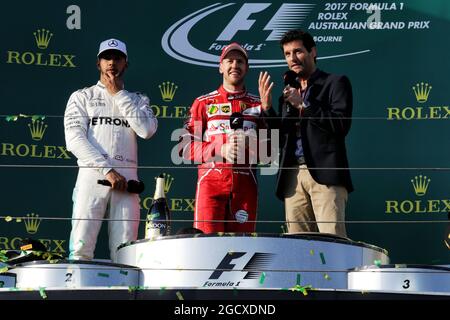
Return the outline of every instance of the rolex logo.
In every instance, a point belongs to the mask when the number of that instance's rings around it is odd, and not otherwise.
[[[431,180],[425,176],[419,175],[420,176],[415,176],[414,179],[411,179],[411,182],[413,186],[415,194],[418,196],[422,196],[426,194],[429,184]]]
[[[43,137],[46,129],[49,126],[43,123],[43,121],[35,120],[36,121],[32,121],[30,125],[29,123],[28,126],[30,130],[31,136],[33,140],[38,141],[42,140]]]
[[[169,191],[174,180],[174,178],[169,174],[164,173],[164,191],[166,195]]]
[[[163,82],[159,87],[163,101],[165,101],[169,102],[173,100],[175,93],[178,87],[172,82],[170,82],[166,81],[168,82]]]
[[[430,84],[421,82],[420,85],[418,82],[415,86],[411,87],[415,94],[417,102],[422,103],[426,102],[428,99],[429,94],[432,88],[433,87],[428,85]]]
[[[53,35],[49,30],[43,29],[38,29],[37,31],[33,33],[34,35],[37,46],[40,49],[46,49],[48,46],[51,39]]]
[[[39,226],[41,222],[41,219],[39,219],[39,215],[32,213],[31,214],[27,214],[27,218],[23,218],[24,222],[27,233],[31,234],[35,234],[38,230]]]

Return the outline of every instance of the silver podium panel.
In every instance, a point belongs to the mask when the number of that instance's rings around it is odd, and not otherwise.
[[[314,288],[326,288],[347,289],[347,269],[374,263],[375,259],[385,263],[389,261],[386,251],[377,247],[326,234],[309,233],[290,235],[224,234],[203,234],[162,237],[155,240],[141,240],[120,246],[117,252],[117,262],[141,268],[140,285],[151,288],[174,287],[215,289],[234,288],[292,288],[298,286],[310,286]]]
[[[12,273],[7,272],[5,273],[1,273],[0,276],[0,288],[12,288],[16,286],[16,275]]]
[[[450,293],[450,268],[446,267],[425,265],[382,265],[380,266],[369,266],[351,271],[349,271],[348,278],[348,289],[367,291],[377,290],[388,291],[413,292],[421,292]]]
[[[10,273],[15,273],[17,277],[16,288],[22,288],[60,287],[69,288],[79,288],[97,286],[137,286],[139,282],[139,270],[134,267],[108,263],[89,261],[75,261],[61,260],[55,263],[50,263],[46,261],[41,261],[27,262],[10,269]]]

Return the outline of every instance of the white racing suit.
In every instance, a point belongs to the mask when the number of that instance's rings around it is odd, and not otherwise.
[[[143,95],[122,90],[113,96],[109,94],[104,85],[99,81],[96,85],[75,92],[71,95],[66,108],[64,122],[67,149],[77,157],[79,169],[78,176],[73,193],[73,212],[72,229],[70,237],[70,259],[92,259],[102,221],[108,211],[110,219],[108,229],[111,260],[115,261],[116,249],[121,243],[137,240],[140,211],[138,195],[120,191],[114,190],[109,187],[97,184],[97,180],[104,179],[106,174],[113,168],[128,180],[138,180],[137,173],[137,142],[136,135],[145,139],[149,138],[157,131],[157,120],[150,109],[148,98]],[[130,222],[126,219],[135,219]]]

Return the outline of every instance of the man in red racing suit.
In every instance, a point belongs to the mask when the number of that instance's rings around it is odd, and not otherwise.
[[[217,90],[197,98],[190,109],[190,114],[185,126],[187,132],[183,138],[184,143],[181,151],[183,158],[199,163],[194,216],[194,227],[201,230],[205,233],[224,232],[254,232],[256,227],[257,205],[257,184],[254,166],[258,149],[257,145],[266,142],[258,139],[258,129],[267,128],[261,114],[260,98],[245,91],[244,80],[248,70],[248,54],[238,43],[232,43],[224,48],[221,55],[219,69],[223,77],[223,83]],[[233,130],[232,121],[241,121],[241,126],[239,130]]]

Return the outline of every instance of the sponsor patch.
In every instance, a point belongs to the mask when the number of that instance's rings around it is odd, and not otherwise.
[[[216,104],[206,105],[206,107],[208,118],[213,116],[226,115],[231,115],[231,103],[225,103],[223,104]]]

